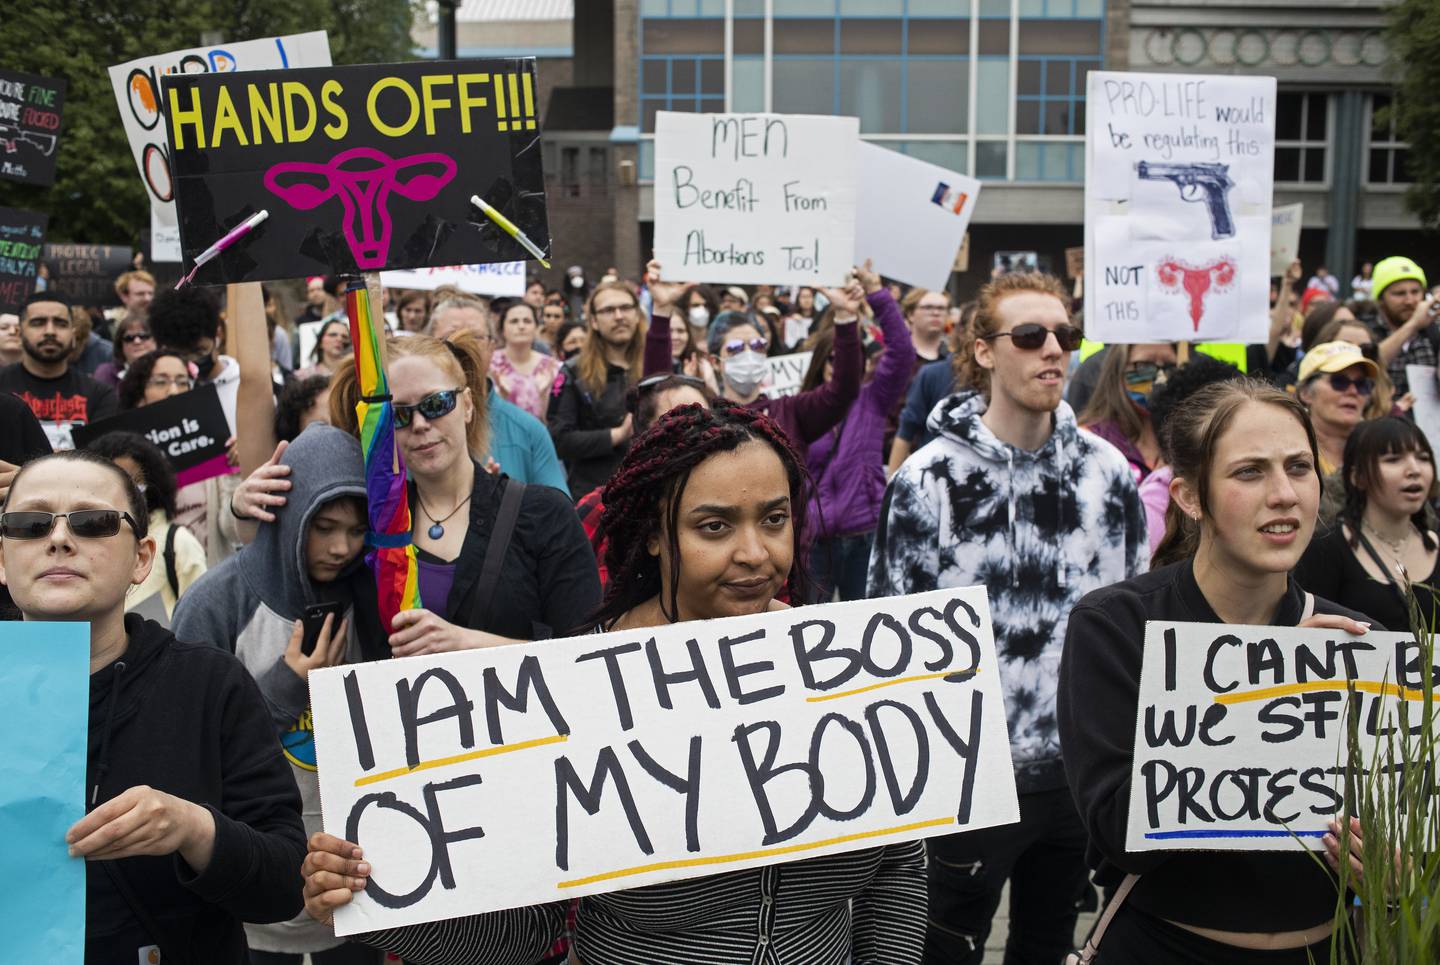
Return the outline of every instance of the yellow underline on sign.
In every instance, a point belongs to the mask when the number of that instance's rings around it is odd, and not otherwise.
[[[977,669],[949,670],[940,672],[896,678],[853,689],[830,694],[807,697],[807,702],[816,702],[836,699],[867,692],[886,687],[912,682],[943,678],[962,673],[979,673]]]
[[[573,888],[625,877],[660,871],[731,863],[773,856],[797,853],[855,841],[926,829],[957,823],[953,816],[863,832],[859,832],[818,841],[725,855],[666,861],[603,873],[558,883],[557,889]]]
[[[1352,686],[1358,691],[1385,696],[1391,696],[1413,701],[1423,700],[1422,689],[1400,687],[1394,684],[1375,681],[1320,680],[1282,685],[1254,690],[1215,695],[1214,702],[1224,704],[1233,704],[1309,692],[1328,691],[1346,691]]]
[[[475,751],[418,763],[414,768],[404,767],[355,779],[354,786],[358,787],[372,784],[424,770],[448,766],[488,757],[566,741],[569,735],[553,736],[509,744],[490,747]]]

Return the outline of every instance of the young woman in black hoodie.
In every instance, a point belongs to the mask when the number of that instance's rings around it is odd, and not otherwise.
[[[26,620],[86,621],[92,625],[87,813],[65,836],[72,856],[86,860],[86,965],[124,965],[153,960],[154,950],[167,965],[243,965],[247,958],[242,921],[271,922],[290,919],[303,905],[297,870],[305,851],[298,790],[281,756],[263,699],[250,676],[235,658],[213,646],[182,644],[160,625],[125,612],[126,591],[146,578],[155,560],[155,541],[147,536],[145,500],[125,471],[94,453],[67,450],[29,462],[13,479],[0,520],[0,574]]]
[[[1316,439],[1303,408],[1292,397],[1255,381],[1233,380],[1204,388],[1166,423],[1166,451],[1174,471],[1166,539],[1156,551],[1180,561],[1086,595],[1070,615],[1059,679],[1058,726],[1068,780],[1090,837],[1087,857],[1098,884],[1111,892],[1128,873],[1140,876],[1102,937],[1097,961],[1110,965],[1231,962],[1282,965],[1330,960],[1329,943],[1337,897],[1337,880],[1303,852],[1129,852],[1125,849],[1135,727],[1146,620],[1329,628],[1362,635],[1370,625],[1363,615],[1306,594],[1290,575],[1314,532],[1321,490]],[[1327,863],[1337,868],[1339,827],[1333,820],[1325,840]],[[1352,818],[1352,836],[1361,830]]]

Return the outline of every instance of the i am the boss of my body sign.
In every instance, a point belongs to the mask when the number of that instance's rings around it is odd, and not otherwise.
[[[320,670],[310,676],[325,829],[362,845],[373,870],[368,888],[336,916],[337,935],[571,898],[1013,822],[1019,815],[986,595],[978,587],[480,650]]]
[[[542,250],[549,250],[533,57],[498,60],[433,62],[225,74],[169,75],[162,80],[183,250],[187,263],[247,218],[265,209],[269,220],[200,271],[198,282],[213,283],[288,278],[302,275],[524,260],[528,251],[470,201],[477,194]]]
[[[1424,711],[1422,688],[1427,674],[1440,681],[1440,668],[1426,667],[1423,650],[1410,634],[1374,632],[1358,638],[1334,630],[1155,622],[1147,625],[1136,729],[1126,850],[1289,850],[1301,845],[1319,851],[1328,820],[1347,811],[1346,798],[1373,777],[1389,783],[1422,780],[1434,785],[1433,762],[1427,762],[1428,773],[1406,774],[1398,747],[1407,732],[1418,735]],[[1365,767],[1357,771],[1348,762],[1347,731],[1353,715]]]

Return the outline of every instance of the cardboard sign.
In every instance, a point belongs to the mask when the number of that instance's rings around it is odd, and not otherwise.
[[[78,305],[100,307],[112,307],[121,304],[113,285],[119,275],[132,269],[133,251],[129,246],[57,243],[46,243],[43,249],[42,258],[49,272],[49,290],[58,291]]]
[[[414,63],[235,74],[171,75],[163,80],[184,255],[188,262],[250,216],[264,209],[270,218],[199,271],[197,281],[208,284],[366,271],[525,260],[528,250],[470,199],[477,195],[543,252],[550,246],[541,161],[534,58],[505,59]]]
[[[136,433],[150,440],[164,453],[176,474],[177,487],[234,472],[228,461],[225,443],[230,431],[215,385],[207,383],[188,392],[87,425],[74,427],[72,434],[76,448],[86,448],[91,441],[111,432],[122,431]]]
[[[851,268],[855,254],[858,118],[769,114],[698,114],[661,111],[657,114],[655,148],[655,256],[672,276],[698,282],[840,285]]]
[[[63,79],[38,76],[0,69],[0,177],[42,186],[54,183],[58,144],[62,127],[62,112],[66,83]]]
[[[774,398],[793,395],[798,393],[805,374],[808,370],[812,359],[813,350],[766,357],[769,371],[761,386],[762,392],[769,397]]]
[[[1415,422],[1425,434],[1428,440],[1440,441],[1440,382],[1437,382],[1436,366],[1406,365],[1406,373],[1409,390],[1414,397],[1412,413]]]
[[[1276,83],[1274,78],[1152,74],[1094,71],[1088,75],[1086,110],[1086,328],[1088,336],[1109,343],[1215,340],[1254,343],[1267,340]]]
[[[1074,279],[1082,277],[1084,269],[1084,247],[1076,247],[1066,248],[1064,252],[1067,278]]]
[[[1347,721],[1354,710],[1363,760],[1388,756],[1387,742],[1399,741],[1404,717],[1418,735],[1423,712],[1420,692],[1426,673],[1435,675],[1440,668],[1423,668],[1422,649],[1410,634],[1373,632],[1357,638],[1337,630],[1239,626],[1152,621],[1147,624],[1136,727],[1126,850],[1321,850],[1328,820],[1342,812],[1349,782],[1366,776],[1347,774]]]
[[[86,861],[68,856],[64,835],[84,815],[88,738],[90,630],[89,623],[8,622],[0,639],[0,701],[11,721],[0,744],[0,832],[6,844],[0,851],[0,874],[11,883],[0,906],[0,926],[6,930],[6,958],[11,961],[82,965],[85,958],[85,925]]]
[[[0,313],[18,313],[34,288],[48,218],[46,214],[23,210],[0,207]]]
[[[1283,276],[1291,263],[1299,257],[1299,245],[1303,219],[1304,203],[1296,203],[1288,205],[1274,207],[1272,213],[1272,228],[1270,258],[1270,276]]]
[[[1019,815],[985,588],[971,587],[910,596],[791,609],[749,616],[347,666],[311,672],[310,683],[325,830],[361,844],[373,869],[366,890],[335,914],[340,935],[632,888],[1013,822]]]
[[[174,196],[170,146],[162,119],[168,107],[160,95],[161,78],[173,74],[197,74],[328,66],[332,63],[325,31],[313,32],[181,50],[134,60],[108,68],[122,122],[138,169],[151,201],[151,260],[158,262],[180,262],[181,246]]]
[[[447,285],[452,285],[465,292],[492,297],[522,297],[525,291],[527,275],[526,262],[501,262],[489,264],[423,268],[412,270],[383,272],[381,278],[383,285],[388,288],[423,290],[432,290]]]
[[[860,192],[855,231],[855,265],[870,259],[877,273],[913,286],[943,291],[948,283],[954,259],[961,246],[981,188],[979,180],[862,140],[857,145]]]

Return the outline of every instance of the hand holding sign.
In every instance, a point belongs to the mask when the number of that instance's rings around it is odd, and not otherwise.
[[[305,882],[303,889],[306,913],[324,925],[333,925],[335,910],[349,903],[355,893],[364,890],[371,870],[368,862],[363,861],[363,850],[359,846],[324,832],[316,832],[308,840],[308,852],[300,870]]]
[[[670,282],[662,281],[661,271],[662,267],[659,261],[653,259],[646,264],[645,284],[651,295],[654,305],[655,314],[664,315],[668,311],[676,308],[686,286],[683,282]]]
[[[70,829],[66,836],[71,856],[94,860],[113,860],[137,856],[165,856],[177,853],[198,875],[208,867],[214,844],[215,828],[213,815],[207,808],[144,785],[130,788],[96,808]]]

